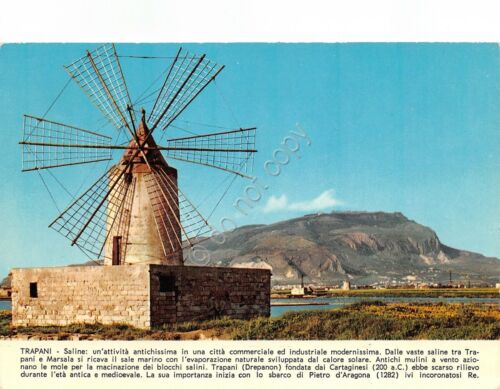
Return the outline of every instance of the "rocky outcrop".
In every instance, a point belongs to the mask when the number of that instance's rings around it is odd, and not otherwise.
[[[209,252],[209,264],[223,266],[267,267],[272,269],[274,284],[290,284],[300,282],[303,274],[305,282],[322,283],[336,283],[347,278],[360,283],[406,282],[409,278],[422,282],[447,282],[451,270],[455,281],[466,280],[494,282],[500,277],[500,269],[498,259],[452,248],[442,244],[434,231],[407,218],[402,213],[362,212],[335,212],[327,214],[314,214],[269,225],[246,226],[227,233],[223,245],[210,241],[203,243]]]

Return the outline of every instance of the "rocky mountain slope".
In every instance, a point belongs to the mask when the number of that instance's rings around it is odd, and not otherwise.
[[[408,219],[402,213],[364,212],[332,212],[334,213],[309,215],[269,225],[252,225],[239,228],[226,234],[224,243],[220,244],[210,241],[202,243],[209,251],[209,264],[214,265],[254,267],[266,267],[272,269],[274,284],[298,284],[303,273],[305,283],[336,283],[349,278],[357,284],[420,282],[448,282],[450,269],[453,281],[467,283],[469,278],[474,285],[480,282],[496,283],[500,278],[500,261],[496,258],[490,258],[474,253],[452,248],[442,244],[433,230]]]

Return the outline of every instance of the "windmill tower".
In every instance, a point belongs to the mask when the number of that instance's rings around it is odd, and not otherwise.
[[[129,202],[124,202],[121,210],[108,212],[107,217],[111,226],[108,230],[105,245],[104,264],[109,265],[114,265],[140,263],[147,263],[165,265],[183,265],[182,228],[180,222],[179,204],[177,184],[177,170],[169,166],[158,149],[153,137],[147,141],[144,155],[134,156],[135,140],[130,140],[129,147],[115,167],[119,173],[125,170],[124,177],[128,184],[133,186]],[[149,132],[145,119],[144,110],[141,121],[136,133],[139,142],[144,142]],[[119,218],[118,223],[112,223],[115,217]]]
[[[113,126],[129,135],[128,145],[111,144],[111,137],[38,117],[25,115],[23,144],[23,171],[52,169],[70,165],[110,161],[112,150],[122,150],[123,154],[120,160],[103,174],[92,186],[66,208],[49,226],[68,239],[92,259],[104,259],[104,265],[144,264],[183,265],[183,250],[209,237],[211,229],[207,221],[178,187],[178,172],[166,161],[175,160],[215,168],[243,177],[250,166],[255,152],[255,127],[170,139],[163,146],[156,143],[153,134],[159,129],[167,132],[171,124],[218,75],[225,67],[205,58],[179,49],[168,69],[167,74],[149,114],[142,108],[140,120],[136,118],[137,111],[131,101],[115,45],[103,45],[64,68]]]

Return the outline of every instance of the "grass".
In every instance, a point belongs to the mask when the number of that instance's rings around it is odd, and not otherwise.
[[[8,336],[10,333],[10,329],[11,315],[10,311],[4,310],[0,310],[0,336]]]
[[[211,338],[224,339],[295,339],[299,340],[358,339],[500,339],[500,309],[496,306],[486,304],[430,303],[386,303],[378,301],[354,303],[342,309],[290,312],[276,318],[257,318],[250,320],[240,320],[224,318],[198,322],[189,322],[167,325],[149,330],[143,330],[123,325],[91,325],[77,324],[61,327],[54,326],[14,328],[10,326],[10,311],[0,311],[0,335],[5,337],[45,339],[108,339],[115,340],[156,339],[169,340]]]

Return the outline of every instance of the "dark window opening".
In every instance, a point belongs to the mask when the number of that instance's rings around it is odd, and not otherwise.
[[[159,275],[159,282],[160,286],[159,291],[162,292],[171,292],[175,291],[175,276],[171,275],[167,276],[163,275]]]
[[[37,284],[36,282],[31,282],[30,285],[30,297],[32,298],[36,298],[38,297]]]
[[[120,236],[113,236],[112,247],[112,265],[120,265],[121,261],[121,249],[122,237]]]

